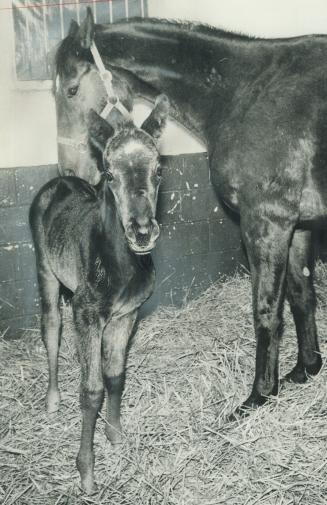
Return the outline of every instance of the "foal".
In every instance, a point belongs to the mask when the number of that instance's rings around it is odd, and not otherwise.
[[[154,268],[149,254],[159,235],[159,227],[155,219],[155,214],[160,176],[159,155],[155,141],[160,135],[167,119],[169,104],[165,96],[161,95],[157,99],[153,110],[140,129],[129,122],[116,131],[94,111],[90,112],[89,131],[90,143],[103,153],[103,174],[99,184],[95,187],[76,177],[63,177],[52,180],[41,189],[33,202],[30,213],[30,222],[35,245],[42,312],[42,336],[48,353],[49,371],[49,383],[46,399],[47,411],[51,413],[58,411],[60,398],[57,379],[61,318],[59,310],[59,294],[61,284],[73,293],[72,307],[78,338],[79,356],[81,367],[81,385],[82,433],[77,465],[81,478],[82,488],[88,493],[92,492],[94,485],[94,465],[93,442],[96,419],[103,401],[105,384],[108,394],[106,435],[113,445],[121,441],[120,407],[124,378],[124,365],[127,345],[141,304],[151,295],[154,285]]]

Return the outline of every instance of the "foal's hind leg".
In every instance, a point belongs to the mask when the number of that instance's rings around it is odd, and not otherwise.
[[[124,383],[124,373],[126,354],[126,350],[129,338],[132,332],[136,317],[138,312],[134,312],[123,317],[111,320],[105,329],[103,337],[103,373],[108,395],[107,402],[107,416],[106,435],[113,445],[121,442],[121,435],[120,412],[121,399]]]
[[[313,274],[314,264],[311,243],[311,232],[307,231],[297,230],[294,235],[290,249],[287,278],[287,294],[296,327],[298,343],[298,358],[297,363],[293,370],[286,375],[285,379],[293,382],[302,383],[307,380],[307,374],[314,375],[318,373],[322,365],[322,361],[319,349],[315,319],[315,296],[313,282]]]
[[[46,399],[46,405],[48,413],[54,413],[59,409],[60,397],[58,386],[58,356],[62,325],[59,304],[59,294],[60,284],[49,268],[43,267],[39,268],[38,277],[39,287],[41,302],[41,324],[42,338],[46,348],[48,357],[49,375],[49,381]]]

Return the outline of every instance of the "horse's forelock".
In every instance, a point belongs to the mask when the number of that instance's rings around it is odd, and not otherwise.
[[[73,36],[68,35],[60,44],[57,50],[55,60],[55,74],[60,76],[58,77],[69,76],[71,73],[73,68],[72,63],[72,57],[78,58],[79,56],[81,61],[92,61],[92,57],[90,51],[81,47]]]
[[[110,148],[114,150],[121,147],[121,145],[127,142],[131,141],[135,141],[147,148],[152,149],[155,147],[152,137],[146,132],[136,127],[134,123],[128,121],[123,125],[116,131],[114,136],[109,140]]]

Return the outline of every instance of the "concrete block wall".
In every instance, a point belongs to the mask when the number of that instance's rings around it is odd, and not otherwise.
[[[157,273],[157,280],[155,292],[142,308],[143,317],[160,305],[179,305],[199,294],[220,276],[232,273],[240,264],[245,262],[240,240],[239,228],[225,213],[218,202],[210,183],[208,163],[205,153],[163,157],[163,178],[159,196],[157,217],[161,225],[161,234],[153,256]],[[56,164],[47,166],[25,167],[10,169],[0,169],[0,335],[5,333],[7,337],[18,338],[22,331],[38,325],[39,303],[34,254],[28,222],[29,207],[33,198],[41,186],[50,179],[58,175]]]
[[[221,276],[232,274],[242,264],[247,264],[241,244],[239,226],[226,213],[219,202],[210,182],[208,161],[205,153],[183,155],[163,157],[163,178],[158,203],[158,219],[162,226],[161,233],[157,246],[153,253],[153,258],[156,266],[157,278],[156,289],[150,300],[144,306],[145,312],[157,305],[173,305],[178,306],[202,292]]]
[[[33,328],[38,323],[39,303],[34,254],[28,220],[29,206],[40,187],[50,179],[58,175],[57,165],[38,167],[24,167],[12,169],[0,169],[0,335],[4,334],[9,337],[19,336],[22,329]]]

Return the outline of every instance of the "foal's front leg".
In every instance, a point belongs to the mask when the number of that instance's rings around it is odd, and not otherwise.
[[[93,448],[94,432],[98,413],[101,408],[104,393],[101,360],[101,337],[102,333],[101,322],[95,306],[93,309],[93,304],[84,299],[75,295],[73,299],[73,306],[75,322],[79,337],[79,356],[81,367],[81,382],[80,399],[82,414],[82,429],[80,447],[76,462],[81,478],[81,485],[84,491],[88,493],[92,493],[94,489],[94,453]]]
[[[137,316],[137,311],[119,318],[114,318],[110,320],[103,333],[103,369],[104,379],[108,395],[107,402],[107,414],[106,435],[110,442],[114,445],[121,442],[121,433],[120,412],[121,398],[124,385],[126,352],[127,345]]]
[[[256,358],[255,377],[252,391],[249,397],[236,411],[240,414],[246,414],[247,408],[255,408],[263,404],[271,394],[275,395],[278,391],[278,365],[279,345],[282,329],[282,314],[285,291],[285,283],[289,246],[292,234],[292,226],[288,223],[277,223],[267,218],[247,219],[242,224],[242,232],[250,264],[252,280],[254,325],[256,338]]]

